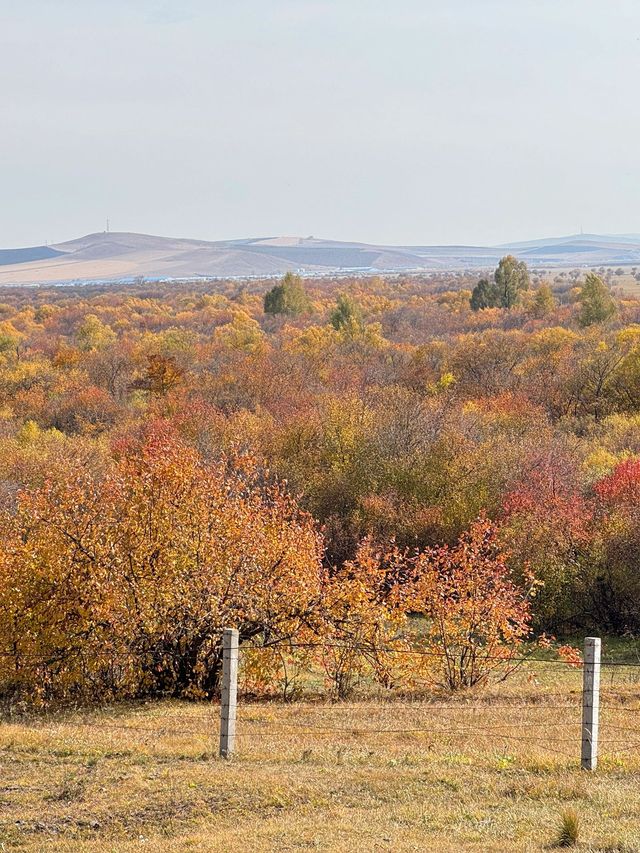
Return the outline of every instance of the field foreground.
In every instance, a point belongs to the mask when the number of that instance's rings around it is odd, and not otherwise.
[[[217,759],[217,706],[175,702],[139,704],[0,724],[0,849],[35,851],[189,851],[354,850],[519,851],[552,849],[564,810],[574,808],[580,819],[579,850],[640,851],[640,692],[633,677],[603,674],[601,768],[592,775],[579,770],[580,670],[544,686],[530,674],[500,692],[453,700],[380,699],[332,705],[308,702],[241,704],[236,755],[229,762]]]

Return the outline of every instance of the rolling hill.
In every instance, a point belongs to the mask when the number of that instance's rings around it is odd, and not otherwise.
[[[122,281],[139,278],[158,279],[277,276],[291,270],[317,275],[345,272],[361,273],[394,272],[448,269],[485,269],[493,267],[504,253],[513,253],[533,266],[546,267],[631,265],[640,263],[640,235],[576,235],[488,247],[460,246],[391,246],[297,237],[270,237],[215,241],[163,237],[125,232],[113,233],[101,232],[55,245],[0,250],[0,285]]]

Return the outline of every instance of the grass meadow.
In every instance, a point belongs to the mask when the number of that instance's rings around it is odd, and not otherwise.
[[[218,706],[208,703],[161,701],[26,717],[6,717],[0,726],[0,849],[32,851],[227,851],[320,850],[343,851],[523,851],[553,849],[558,845],[563,818],[574,811],[579,825],[575,849],[595,851],[640,851],[640,668],[615,666],[603,668],[600,765],[594,774],[579,770],[582,670],[532,662],[506,682],[467,696],[368,695],[356,701],[332,703],[314,698],[289,703],[240,701],[236,753],[230,761],[217,758]]]

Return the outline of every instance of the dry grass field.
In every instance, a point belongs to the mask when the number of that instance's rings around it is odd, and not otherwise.
[[[620,291],[623,297],[627,297],[631,296],[637,298],[640,294],[640,284],[631,273],[627,271],[623,275],[617,276],[614,275],[611,281],[611,284],[614,290]]]
[[[523,670],[509,682],[467,698],[381,696],[352,702],[240,703],[236,756],[227,762],[217,758],[217,706],[166,701],[3,721],[0,727],[0,850],[49,851],[257,851],[319,850],[342,851],[523,851],[553,849],[564,810],[575,809],[581,822],[577,849],[596,851],[640,851],[640,670],[616,667],[603,672],[600,770],[590,775],[579,769],[581,671],[545,666]]]

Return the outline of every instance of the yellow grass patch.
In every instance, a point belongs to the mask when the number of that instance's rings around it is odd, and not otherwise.
[[[555,841],[563,812],[573,808],[580,817],[580,850],[640,850],[640,735],[640,691],[634,681],[617,680],[602,693],[602,766],[592,775],[579,770],[580,724],[580,671],[552,680],[547,674],[532,680],[530,673],[513,683],[473,697],[410,699],[392,696],[342,704],[312,702],[240,704],[236,755],[228,762],[217,758],[218,708],[211,705],[165,701],[6,722],[0,725],[0,850],[50,851],[255,851],[320,850],[343,851],[529,851],[542,849]]]

